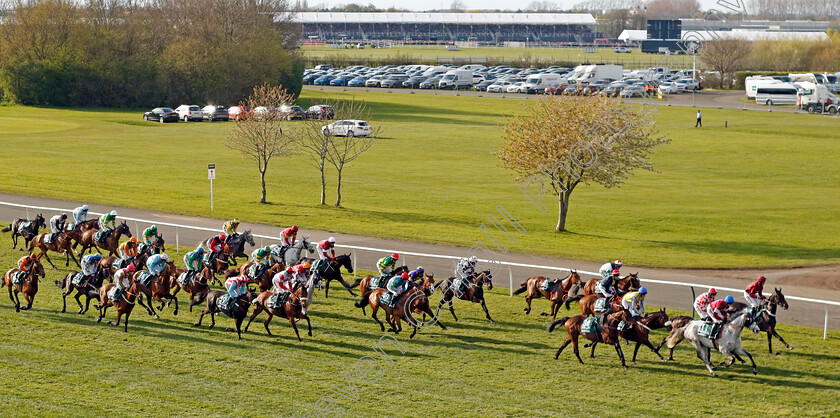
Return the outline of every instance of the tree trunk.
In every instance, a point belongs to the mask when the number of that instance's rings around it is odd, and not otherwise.
[[[341,199],[341,185],[342,173],[342,169],[338,169],[337,182],[337,198],[336,202],[335,207],[340,207]]]
[[[262,169],[264,170],[260,170],[261,184],[261,198],[259,202],[259,203],[263,204],[266,203],[266,190],[265,175],[266,169]]]
[[[321,205],[325,205],[325,191],[326,187],[325,178],[325,167],[323,161],[322,162],[320,167],[321,181],[321,188],[320,203]]]
[[[565,193],[562,193],[558,200],[559,202],[559,215],[557,224],[556,229],[557,232],[565,232],[565,227],[566,219],[568,211],[568,206],[569,200],[568,195],[564,197]]]

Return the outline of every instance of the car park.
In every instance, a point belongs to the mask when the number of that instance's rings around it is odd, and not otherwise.
[[[238,120],[242,119],[246,119],[249,115],[251,111],[250,107],[246,106],[233,106],[228,109],[228,113],[229,119]]]
[[[144,120],[149,121],[157,121],[161,123],[170,122],[179,122],[179,115],[173,109],[164,107],[158,107],[160,108],[155,108],[148,112],[144,113]]]
[[[399,88],[403,87],[402,83],[410,77],[404,74],[393,74],[380,81],[380,87],[385,88]]]
[[[185,122],[192,121],[200,121],[204,120],[202,111],[200,107],[196,105],[181,105],[175,109],[175,112],[178,113],[179,118]]]
[[[324,135],[343,136],[359,136],[363,137],[372,134],[371,126],[366,122],[362,120],[339,120],[327,125],[322,126],[322,132]]]
[[[419,84],[419,88],[422,89],[436,89],[438,88],[438,84],[442,78],[442,75],[437,75],[427,79],[421,83]]]
[[[644,87],[638,84],[634,84],[628,86],[620,91],[619,96],[623,98],[642,97],[644,96]]]
[[[303,109],[299,106],[295,105],[282,105],[279,109],[280,116],[287,120],[303,119],[305,117],[305,113]]]
[[[216,121],[228,121],[229,117],[228,110],[223,106],[217,106],[209,105],[202,108],[203,119],[211,122]]]
[[[335,112],[333,107],[329,105],[312,105],[305,111],[304,116],[308,119],[325,119],[330,120],[335,117]]]

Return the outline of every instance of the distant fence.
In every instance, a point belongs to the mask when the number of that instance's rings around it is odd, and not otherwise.
[[[538,265],[523,263],[505,262],[483,259],[479,259],[480,262],[497,264],[508,267],[509,275],[510,295],[513,296],[514,286],[514,277],[511,267],[568,272],[574,270],[578,273],[589,276],[600,277],[599,273],[561,267]],[[176,243],[176,251],[180,253],[180,229],[203,231],[218,233],[220,229],[202,227],[120,216],[122,220],[134,222],[136,231],[140,232],[139,222],[161,226],[166,226],[174,228]],[[422,258],[452,260],[453,262],[461,258],[457,256],[421,253],[416,252],[349,245],[337,245],[337,247],[350,249],[358,251],[365,251],[374,252],[379,254],[397,252],[402,255]],[[829,315],[829,306],[840,307],[840,302],[785,295],[785,299],[824,305],[824,327],[823,339],[827,338]],[[694,301],[695,289],[707,289],[711,285],[640,278],[640,282],[647,283],[682,287],[691,289],[691,296],[690,303]],[[29,209],[38,210],[71,213],[72,209],[35,206],[0,201],[0,205],[22,208],[26,211],[27,218],[30,218]],[[280,241],[279,237],[259,234],[252,235],[263,240]],[[713,286],[718,290],[740,293],[744,290],[719,286]],[[689,311],[693,310],[691,303],[686,307]],[[357,265],[355,251],[353,265]],[[88,212],[95,215],[102,215],[102,213]],[[402,262],[404,266],[406,259],[402,257]]]

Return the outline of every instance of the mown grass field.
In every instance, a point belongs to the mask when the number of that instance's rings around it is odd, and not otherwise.
[[[835,217],[840,209],[837,119],[811,115],[704,109],[704,129],[694,129],[694,108],[661,107],[655,119],[657,129],[672,141],[656,149],[652,158],[659,173],[639,172],[620,187],[579,186],[573,195],[566,233],[555,233],[556,214],[552,196],[544,196],[549,212],[541,213],[519,190],[512,172],[500,168],[496,153],[503,141],[500,126],[523,107],[517,99],[350,92],[303,91],[302,104],[351,97],[367,100],[384,132],[370,150],[345,169],[342,209],[319,205],[319,174],[301,156],[273,160],[268,171],[268,205],[259,205],[259,179],[256,165],[224,146],[232,123],[195,123],[161,124],[142,121],[142,111],[50,109],[13,106],[0,107],[0,140],[6,147],[0,155],[0,191],[158,210],[173,213],[226,218],[239,217],[248,222],[289,225],[349,233],[469,246],[484,237],[479,227],[500,204],[527,229],[509,250],[588,260],[622,259],[635,265],[714,268],[818,265],[840,262],[840,231]],[[216,163],[215,211],[210,214],[206,164]],[[328,202],[334,201],[335,174],[329,171]]]
[[[319,291],[310,309],[314,335],[298,343],[287,321],[276,318],[272,321],[273,338],[264,332],[261,315],[239,342],[235,334],[223,331],[233,321],[221,315],[214,330],[192,327],[199,313],[186,311],[184,297],[178,317],[166,308],[157,321],[138,308],[132,315],[128,333],[95,320],[97,314],[60,313],[60,292],[51,282],[64,272],[49,270],[31,311],[14,312],[4,287],[0,299],[0,368],[4,373],[0,389],[6,415],[33,416],[171,415],[176,416],[258,416],[315,413],[315,403],[326,394],[334,397],[346,416],[589,416],[593,413],[609,416],[669,416],[707,414],[754,416],[759,410],[763,415],[832,416],[840,413],[837,370],[840,348],[840,334],[832,331],[824,342],[820,330],[784,325],[778,329],[795,348],[778,356],[767,355],[765,336],[744,333],[745,347],[757,361],[760,374],[753,376],[748,366],[738,365],[720,370],[718,379],[711,378],[686,342],[675,351],[676,362],[664,363],[644,347],[628,371],[620,368],[614,349],[598,346],[595,360],[583,356],[586,365],[579,365],[569,346],[556,361],[552,357],[566,335],[564,330],[546,333],[544,318],[522,314],[523,298],[509,298],[504,290],[490,292],[487,305],[497,323],[489,325],[477,305],[459,301],[454,306],[462,321],[456,324],[447,313],[441,318],[449,330],[424,329],[411,341],[406,333],[397,336],[405,354],[384,343],[383,348],[394,363],[391,367],[372,348],[382,336],[374,322],[352,306],[353,300],[345,291],[336,291],[325,301]],[[355,377],[358,360],[372,368],[366,376],[382,375],[366,384]],[[330,390],[351,391],[345,378],[349,372],[360,399],[354,402]],[[4,246],[0,253],[0,265],[9,267],[20,254]],[[546,309],[546,300],[536,300],[534,314]],[[657,340],[666,333],[661,329],[654,334]],[[115,319],[112,310],[105,319]]]
[[[491,47],[461,48],[455,51],[447,51],[445,45],[435,46],[397,46],[389,48],[336,49],[329,46],[303,45],[300,50],[307,59],[336,57],[341,58],[380,58],[403,57],[409,61],[418,60],[444,58],[464,59],[469,58],[486,58],[490,61],[504,61],[513,65],[513,61],[519,60],[525,63],[533,62],[566,61],[572,63],[591,62],[624,64],[632,68],[639,68],[656,65],[666,60],[662,55],[641,53],[639,49],[633,49],[631,53],[615,53],[612,48],[599,48],[593,53],[585,53],[583,48],[555,48]],[[666,58],[669,62],[686,60],[685,56],[678,55]]]

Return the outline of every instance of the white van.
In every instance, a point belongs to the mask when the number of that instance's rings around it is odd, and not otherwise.
[[[757,104],[774,105],[796,105],[798,100],[798,91],[795,85],[788,83],[779,83],[774,85],[761,86],[757,88],[755,99]]]
[[[746,94],[748,98],[753,99],[756,97],[757,88],[776,84],[785,84],[780,81],[770,76],[750,76],[745,78],[745,88]]]
[[[462,70],[475,71],[486,68],[484,65],[476,64],[466,64],[468,65],[463,65],[457,69]]]
[[[620,65],[593,65],[588,67],[584,72],[576,81],[586,83],[598,80],[610,79],[614,81],[619,80],[623,77],[623,67]]]
[[[535,74],[528,76],[524,83],[520,88],[524,93],[530,94],[541,93],[545,91],[546,87],[557,87],[560,83],[560,75],[544,73],[542,74]]]
[[[469,70],[451,70],[444,74],[438,84],[439,89],[450,89],[454,90],[463,89],[470,89],[473,85],[473,72]]]

